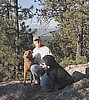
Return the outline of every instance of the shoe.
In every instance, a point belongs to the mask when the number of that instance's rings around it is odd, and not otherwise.
[[[36,86],[40,84],[37,83],[32,83],[30,84]]]
[[[39,85],[41,84],[37,81],[35,81],[35,82],[30,85]]]

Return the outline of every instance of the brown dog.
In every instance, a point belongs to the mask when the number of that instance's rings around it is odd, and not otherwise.
[[[24,57],[23,55],[24,59],[24,83],[26,83],[27,73],[28,69],[30,72],[30,82],[32,83],[33,78],[32,74],[30,70],[31,65],[34,63],[34,59],[32,53],[32,52],[33,51],[29,50],[24,52]]]

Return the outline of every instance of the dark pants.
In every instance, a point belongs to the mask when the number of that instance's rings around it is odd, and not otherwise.
[[[48,88],[52,86],[53,82],[52,81],[45,72],[44,68],[43,68],[40,66],[36,64],[32,65],[30,69],[33,75],[33,79],[35,83],[36,84],[40,84],[41,87]]]

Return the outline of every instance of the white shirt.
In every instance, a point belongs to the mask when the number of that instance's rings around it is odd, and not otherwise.
[[[39,48],[34,48],[33,53],[33,57],[35,57],[37,61],[41,66],[43,62],[42,63],[42,58],[46,55],[52,55],[51,51],[48,47],[44,46]]]

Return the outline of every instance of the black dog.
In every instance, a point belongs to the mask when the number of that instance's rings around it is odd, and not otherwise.
[[[47,74],[53,82],[53,87],[52,88],[54,89],[55,82],[56,83],[58,84],[58,89],[62,89],[67,86],[72,84],[74,81],[72,77],[73,76],[70,76],[68,72],[57,63],[54,57],[50,55],[47,55],[43,57],[43,60],[46,66],[46,72]]]

